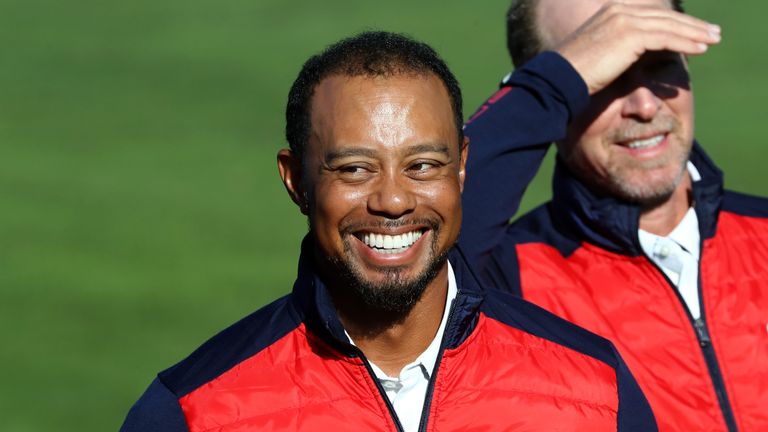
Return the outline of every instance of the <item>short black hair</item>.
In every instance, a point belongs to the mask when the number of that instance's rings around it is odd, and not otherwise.
[[[513,63],[515,67],[519,67],[542,51],[544,48],[537,25],[535,11],[538,4],[538,0],[513,0],[506,14],[506,26],[507,48]],[[670,0],[672,8],[676,11],[684,13],[683,0]]]
[[[432,48],[426,44],[415,40],[405,35],[381,31],[367,31],[342,40],[328,47],[321,53],[313,56],[305,62],[290,90],[286,110],[286,120],[285,135],[292,152],[303,160],[304,154],[311,128],[311,101],[315,88],[323,79],[333,75],[350,76],[389,77],[401,75],[435,75],[443,82],[450,98],[460,147],[463,141],[463,120],[461,91],[457,80],[446,64]]]

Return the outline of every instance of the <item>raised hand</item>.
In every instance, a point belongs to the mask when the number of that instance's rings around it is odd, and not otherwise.
[[[659,7],[657,3],[644,3],[620,1],[612,1],[607,3],[582,25],[557,45],[554,49],[567,59],[580,74],[587,84],[590,94],[594,94],[611,83],[648,51],[672,51],[687,55],[697,55],[705,53],[710,45],[720,42],[720,27],[694,17],[665,8]]]

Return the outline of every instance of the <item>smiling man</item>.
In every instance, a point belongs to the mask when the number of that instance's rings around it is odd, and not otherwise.
[[[182,362],[160,374],[129,413],[122,431],[243,431],[286,430],[325,431],[458,431],[467,430],[652,431],[657,429],[647,402],[612,344],[512,295],[481,288],[454,246],[459,233],[467,144],[463,136],[461,94],[455,78],[432,48],[402,36],[372,31],[337,43],[305,63],[289,94],[286,135],[291,148],[278,152],[279,173],[291,198],[308,218],[311,228],[302,245],[298,274],[292,293],[257,311],[213,338]],[[517,98],[523,106],[537,111],[531,92],[520,91]]]
[[[464,197],[465,221],[460,244],[484,282],[507,289],[615,342],[651,403],[662,431],[768,430],[768,226],[768,200],[723,190],[723,175],[694,140],[694,104],[686,56],[699,55],[721,40],[719,27],[682,13],[681,0],[514,0],[508,14],[508,48],[518,70],[505,81],[501,90],[487,102],[464,130],[473,142]],[[523,192],[553,141],[557,149],[552,200],[509,225]],[[522,113],[514,89],[530,86],[531,75],[549,93],[564,95],[553,104],[543,97],[540,104],[550,114],[542,116],[537,109]],[[533,127],[523,131],[515,125],[523,115]]]

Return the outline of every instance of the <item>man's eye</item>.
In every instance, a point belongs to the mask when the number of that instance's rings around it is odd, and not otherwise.
[[[373,167],[366,165],[360,165],[356,164],[354,165],[346,165],[336,168],[335,171],[339,179],[350,182],[356,182],[363,181],[369,178],[374,171]]]
[[[434,165],[430,163],[425,162],[421,162],[415,164],[411,166],[411,170],[419,172],[423,172],[427,171],[432,168],[434,168]]]
[[[359,166],[344,166],[339,169],[340,172],[347,174],[357,174],[362,173],[366,170],[363,167]]]

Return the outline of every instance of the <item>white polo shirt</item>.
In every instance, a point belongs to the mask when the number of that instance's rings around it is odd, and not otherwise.
[[[448,263],[448,289],[444,311],[440,325],[435,336],[425,351],[421,354],[411,363],[403,367],[398,377],[391,377],[387,375],[371,361],[370,365],[394,408],[397,416],[405,432],[418,431],[429,381],[437,359],[448,317],[451,304],[458,291],[455,277],[449,261]],[[354,341],[347,335],[354,346]]]

